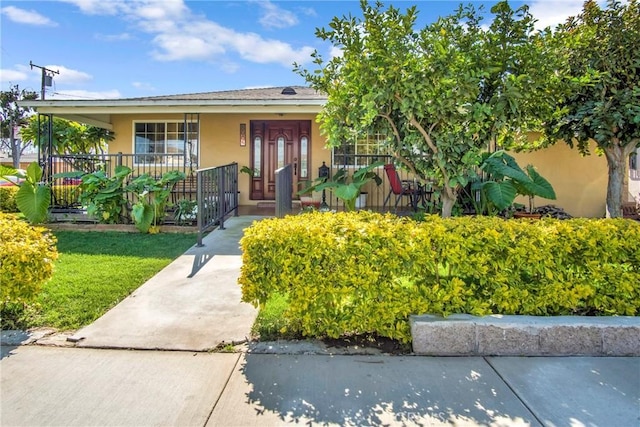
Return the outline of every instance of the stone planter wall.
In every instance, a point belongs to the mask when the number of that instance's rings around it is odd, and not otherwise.
[[[550,317],[534,316],[496,315],[481,317],[459,314],[445,318],[432,315],[412,316],[410,320],[414,353],[421,355],[444,356],[632,356],[640,356],[640,317],[613,316],[607,317],[555,316]]]

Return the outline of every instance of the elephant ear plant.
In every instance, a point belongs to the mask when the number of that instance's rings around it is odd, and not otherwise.
[[[310,193],[327,189],[333,189],[335,196],[342,200],[347,211],[354,211],[355,207],[356,201],[361,192],[362,187],[373,180],[378,186],[382,184],[382,180],[374,170],[376,168],[382,166],[385,162],[379,161],[368,166],[358,169],[350,178],[346,169],[341,169],[330,179],[326,177],[321,177],[315,180],[313,184],[298,193],[300,195],[310,194]]]
[[[486,153],[480,169],[488,175],[487,180],[475,182],[471,189],[480,190],[483,206],[478,210],[482,212],[486,211],[490,214],[501,211],[513,205],[515,198],[519,195],[527,196],[529,200],[529,213],[534,210],[534,197],[538,196],[548,199],[556,199],[556,195],[551,184],[534,169],[533,165],[527,165],[524,170],[520,167],[515,159],[504,151],[500,150],[490,154]]]
[[[54,178],[81,178],[81,182],[77,188],[78,194],[78,200],[87,210],[87,214],[96,218],[99,222],[111,224],[122,223],[125,217],[127,201],[125,195],[124,186],[124,182],[127,177],[133,170],[125,165],[120,165],[116,167],[112,176],[108,176],[104,170],[98,170],[91,173],[80,171],[67,172],[54,175]]]
[[[148,174],[144,174],[136,178],[126,187],[126,191],[132,191],[136,196],[136,201],[132,207],[131,215],[137,229],[144,233],[158,233],[158,227],[163,221],[169,197],[176,183],[182,180],[187,176],[183,172],[177,171],[170,171],[163,174],[161,178],[157,180]]]
[[[48,216],[48,211],[51,200],[51,191],[49,186],[42,182],[43,170],[37,162],[33,162],[28,165],[26,171],[22,171],[4,166],[0,167],[0,177],[20,187],[15,196],[17,206],[19,210],[27,219],[31,224],[38,224],[44,222]],[[16,178],[22,182],[15,182]]]

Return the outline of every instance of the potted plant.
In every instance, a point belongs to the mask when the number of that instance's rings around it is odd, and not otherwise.
[[[529,197],[529,208],[526,214],[533,215],[535,196],[555,200],[556,195],[551,184],[535,170],[534,165],[527,165],[524,170],[520,167],[515,159],[502,149],[491,154],[487,153],[480,167],[489,177],[484,181],[478,181],[473,188],[480,190],[485,203],[481,210],[493,213],[501,211],[514,205],[515,198],[519,195]]]
[[[335,196],[342,200],[347,211],[354,211],[356,208],[356,202],[361,193],[361,189],[368,183],[374,181],[378,186],[382,184],[382,180],[374,170],[376,168],[382,166],[385,162],[379,161],[367,166],[359,169],[350,177],[346,169],[341,169],[330,179],[323,177],[316,179],[304,192],[321,191],[327,189],[333,189]]]

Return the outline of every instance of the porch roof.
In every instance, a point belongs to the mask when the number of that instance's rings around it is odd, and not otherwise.
[[[20,106],[32,108],[39,113],[48,114],[108,129],[112,128],[111,116],[121,114],[180,113],[318,113],[327,99],[326,95],[304,86],[293,86],[289,87],[273,87],[159,96],[135,98],[91,100],[41,100],[21,101]]]

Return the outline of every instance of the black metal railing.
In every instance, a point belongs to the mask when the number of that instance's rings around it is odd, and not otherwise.
[[[225,217],[232,213],[238,217],[238,163],[233,163],[227,165],[197,170],[197,212],[198,246],[203,246],[202,241],[204,232],[218,224],[220,229],[224,229],[224,223]]]
[[[117,166],[128,166],[132,171],[127,181],[128,182],[143,174],[148,174],[159,179],[164,173],[177,170],[183,172],[189,176],[194,176],[195,171],[185,165],[185,156],[181,154],[153,154],[153,163],[147,155],[117,153],[115,154],[51,155],[51,175],[47,178],[52,185],[52,208],[59,212],[80,208],[77,199],[77,189],[80,179],[66,178],[53,178],[58,174],[72,172],[80,172],[87,174],[102,171],[109,177],[114,175]],[[174,198],[180,198],[193,199],[192,188],[187,185],[188,179],[177,184],[174,190]]]

